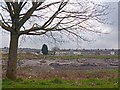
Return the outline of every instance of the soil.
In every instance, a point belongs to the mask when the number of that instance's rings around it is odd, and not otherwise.
[[[66,79],[72,79],[83,78],[87,78],[88,76],[89,75],[83,76],[85,75],[80,72],[83,71],[90,71],[88,72],[92,71],[107,70],[114,70],[118,69],[118,59],[102,59],[88,58],[90,59],[86,58],[82,58],[82,59],[63,60],[57,60],[59,59],[53,60],[44,60],[40,59],[28,60],[20,60],[16,63],[18,64],[17,67],[17,75],[23,78],[34,78],[47,79],[58,76]],[[5,76],[6,66],[7,61],[5,60],[3,60],[2,63],[3,66],[2,71],[2,75]],[[101,77],[102,76],[103,78],[103,73],[102,75],[98,74],[97,77]],[[88,77],[92,77],[94,76],[90,76]],[[94,75],[95,77],[97,76],[95,75]]]
[[[67,70],[94,70],[109,69],[114,69],[118,68],[118,59],[96,59],[92,58],[88,59],[87,57],[87,59],[83,58],[85,59],[81,59],[67,60],[24,60],[18,61],[18,68],[27,67],[25,66],[30,67],[39,67],[39,69],[52,69]]]

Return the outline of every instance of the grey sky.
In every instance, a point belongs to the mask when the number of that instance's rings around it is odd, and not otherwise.
[[[108,18],[109,18],[109,22],[112,22],[113,25],[112,26],[108,25],[103,26],[102,28],[105,28],[105,30],[112,31],[108,34],[103,34],[101,35],[95,34],[91,36],[90,34],[90,36],[86,34],[87,38],[91,38],[96,39],[90,42],[91,43],[87,42],[83,42],[79,43],[79,47],[77,43],[78,42],[72,42],[74,41],[67,40],[67,42],[63,43],[61,43],[57,44],[58,47],[63,48],[75,48],[73,49],[80,48],[91,48],[89,49],[96,48],[118,48],[118,5],[117,7],[118,3],[117,2],[118,0],[114,0],[114,2],[113,4],[112,0],[111,1],[111,8],[115,8],[110,14]],[[46,43],[47,44],[49,48],[51,48],[55,46],[55,43],[53,43],[47,42],[50,40],[46,39],[48,40],[44,39],[41,39],[41,37],[36,37],[34,38],[26,37],[24,42],[24,40],[21,41],[21,38],[23,37],[20,38],[19,47],[32,48],[41,48],[44,43]],[[0,37],[1,35],[0,40],[3,42],[0,42],[0,47],[9,47],[9,33],[5,33],[0,31]],[[98,0],[101,1],[107,1],[105,0]],[[116,1],[116,4],[115,2]]]

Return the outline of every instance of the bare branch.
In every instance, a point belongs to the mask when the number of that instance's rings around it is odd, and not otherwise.
[[[7,2],[7,0],[5,0],[5,2],[8,8],[11,18],[13,18],[13,9],[10,2]]]
[[[12,29],[18,30],[19,34],[22,35],[39,35],[46,34],[46,32],[59,31],[65,30],[68,32],[73,34],[73,35],[78,37],[78,36],[83,40],[87,41],[87,40],[83,38],[74,31],[78,30],[80,32],[84,31],[88,32],[97,33],[103,33],[99,30],[95,30],[97,29],[92,24],[94,23],[89,23],[89,21],[94,21],[100,23],[105,24],[106,18],[103,17],[110,13],[107,13],[106,11],[109,7],[102,5],[96,4],[91,1],[87,1],[89,2],[87,3],[82,4],[81,2],[71,2],[68,0],[63,0],[46,4],[41,4],[45,2],[31,2],[31,4],[29,7],[29,9],[26,8],[27,3],[28,4],[27,0],[19,0],[22,2],[6,2],[7,8],[5,7],[1,7],[10,13],[10,15],[12,22]],[[2,18],[2,22],[7,26],[10,28],[10,27],[7,21],[6,23],[3,17]],[[30,28],[26,28],[26,23],[28,23],[30,24]],[[21,10],[24,10],[25,8],[25,12],[21,12]],[[54,7],[55,7],[55,9],[51,9]],[[70,7],[72,8],[69,8]]]
[[[61,11],[63,7],[64,9],[64,6],[68,3],[66,2],[61,2],[61,3],[57,11],[50,17],[48,21],[46,21],[42,27],[44,28],[50,25],[58,14],[60,10]]]
[[[12,29],[4,24],[4,23],[1,22],[1,27],[7,31],[10,32],[12,31]]]
[[[46,33],[48,31],[45,31],[37,32],[38,28],[36,27],[32,27],[34,28],[28,29],[30,30],[20,31],[19,35],[25,35],[23,34],[30,35],[41,35]],[[35,30],[36,28],[36,32]],[[40,29],[40,28],[39,27],[39,29]]]
[[[36,12],[38,9],[38,11],[49,7],[56,4],[59,4],[61,2],[54,2],[49,4],[48,4],[44,6],[40,7],[37,9],[36,8]]]
[[[4,21],[4,25],[5,24],[9,27],[11,26],[7,23],[9,22],[6,22],[1,13],[0,15],[1,16],[3,23]]]
[[[38,7],[44,2],[40,2],[40,3],[37,4],[37,3],[32,6],[23,17],[22,20],[21,19],[18,27],[19,30],[21,27],[30,17],[37,8]]]

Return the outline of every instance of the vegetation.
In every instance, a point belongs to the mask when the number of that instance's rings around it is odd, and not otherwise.
[[[3,88],[29,88],[27,87],[32,88],[118,88],[118,70],[109,70],[91,71],[77,71],[79,70],[71,71],[73,70],[67,71],[53,71],[55,72],[49,71],[45,71],[47,72],[39,71],[41,72],[37,75],[39,76],[33,76],[35,75],[34,71],[32,74],[29,67],[26,67],[19,70],[17,71],[20,72],[16,75],[20,77],[18,78],[14,81],[13,81],[9,79],[4,76],[3,83]],[[49,56],[49,55],[45,58],[48,59],[52,60],[55,59],[70,59],[87,58],[104,58],[102,59],[109,58],[117,58],[119,57],[115,55],[111,56],[107,55],[109,56]],[[19,60],[26,59],[40,59],[44,58],[44,55],[36,55],[31,53],[28,53],[24,54],[18,54],[18,58]],[[3,57],[6,61],[7,54],[4,54]]]
[[[29,88],[27,87],[32,88],[118,88],[118,78],[104,79],[91,78],[87,79],[83,79],[75,81],[73,80],[63,80],[59,78],[52,78],[54,79],[46,80],[42,80],[28,79],[24,80],[20,79],[16,79],[15,81],[12,81],[8,79],[4,79],[3,82],[3,88]]]
[[[86,55],[82,56],[84,55],[80,55],[66,56],[59,56],[47,55],[46,58],[47,59],[53,60],[58,59],[68,59],[72,60],[73,59],[86,58],[93,58],[102,59],[106,59],[113,58],[111,59],[116,58],[120,58],[120,56],[118,55]],[[42,55],[38,55],[30,53],[19,53],[17,57],[19,61],[20,60],[21,60],[25,59],[23,60],[27,59],[31,60],[32,59],[41,59],[45,57]],[[7,60],[8,58],[8,54],[2,54],[2,60]]]
[[[43,44],[42,49],[42,51],[43,55],[47,55],[48,53],[48,48],[46,44]]]

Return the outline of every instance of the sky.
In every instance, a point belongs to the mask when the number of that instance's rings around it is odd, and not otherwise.
[[[91,35],[86,34],[87,38],[93,38],[94,40],[90,42],[87,42],[85,41],[77,43],[77,40],[73,42],[73,41],[68,39],[66,42],[62,43],[58,43],[50,42],[51,41],[47,38],[39,37],[33,37],[35,38],[31,37],[20,37],[19,43],[18,47],[21,48],[33,48],[40,49],[44,43],[47,44],[49,49],[51,49],[56,46],[62,49],[78,49],[83,48],[96,49],[100,48],[98,49],[113,48],[118,48],[118,5],[117,1],[119,0],[114,0],[114,3],[113,0],[110,0],[111,4],[110,3],[111,8],[114,8],[114,10],[109,14],[108,19],[110,20],[107,20],[113,24],[111,25],[104,25],[100,27],[103,28],[107,31],[110,31],[109,34],[105,34],[97,35],[99,34],[94,34],[90,36]],[[0,32],[0,41],[3,41],[1,42],[0,43],[0,47],[9,47],[9,43],[10,39],[9,33],[1,31]],[[102,1],[106,2],[108,0],[100,0],[98,1]]]

